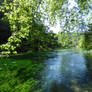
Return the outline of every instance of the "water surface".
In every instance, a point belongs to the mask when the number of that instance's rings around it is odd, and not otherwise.
[[[43,79],[45,83],[44,89],[45,88],[44,92],[92,92],[92,79],[91,81],[92,73],[91,75],[92,71],[92,61],[91,63],[92,59],[92,56],[89,56],[87,51],[81,51],[81,52],[77,50],[66,50],[64,51],[55,51],[51,53],[47,54],[50,55],[54,56],[53,57],[48,59],[45,61],[45,65],[47,66],[44,71],[45,73],[43,77]]]

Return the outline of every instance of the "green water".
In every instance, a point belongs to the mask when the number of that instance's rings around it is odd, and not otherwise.
[[[0,58],[0,92],[38,92],[92,92],[92,54],[91,54],[92,52],[75,50],[59,50],[55,51],[46,53],[39,53],[28,55],[14,57],[6,58]]]

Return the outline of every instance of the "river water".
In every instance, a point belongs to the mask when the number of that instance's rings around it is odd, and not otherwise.
[[[52,56],[52,57],[47,59],[44,64],[46,65],[46,68],[43,70],[44,72],[43,80],[44,82],[43,88],[44,86],[44,92],[92,92],[92,56],[90,56],[90,53],[92,52],[82,51],[81,52],[78,50],[62,50],[64,51],[60,50],[62,51],[55,51],[48,54],[48,56]]]

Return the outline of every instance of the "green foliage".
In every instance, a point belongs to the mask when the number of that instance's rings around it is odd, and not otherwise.
[[[58,35],[58,43],[62,46],[60,47],[66,48],[71,46],[69,46],[71,43],[71,38],[69,33],[60,32]]]
[[[76,9],[70,11],[72,12],[70,13],[65,9],[64,9],[61,7],[65,4],[68,5],[68,1],[62,0],[45,0],[47,1],[39,0],[12,0],[14,1],[9,0],[5,0],[3,1],[5,2],[1,1],[2,5],[0,5],[0,12],[4,13],[5,17],[3,19],[9,21],[10,26],[12,33],[12,34],[8,39],[7,43],[0,45],[0,51],[2,51],[2,54],[16,54],[20,52],[25,52],[29,50],[36,51],[44,50],[42,51],[44,51],[57,47],[57,37],[54,36],[56,35],[51,32],[46,31],[49,30],[47,26],[45,26],[43,20],[47,17],[49,18],[47,18],[50,22],[50,23],[54,24],[56,20],[54,19],[58,19],[61,18],[60,22],[61,21],[63,23],[61,20],[65,19],[66,22],[63,28],[65,28],[64,32],[65,31],[69,31],[73,30],[76,26],[77,23],[79,27],[79,22],[82,24],[85,24],[78,21],[81,19],[79,17],[77,18],[75,13]],[[62,47],[71,47],[71,45],[68,45],[72,43],[70,33],[68,34],[63,34],[61,38],[61,36],[59,36],[59,43],[62,44]],[[86,0],[78,0],[78,1],[82,7],[85,7],[86,4]],[[69,22],[72,26],[71,30],[70,27]],[[80,14],[80,10],[79,9],[78,14]],[[46,14],[46,16],[43,15]],[[70,16],[67,15],[71,14],[70,15]],[[83,21],[82,18],[81,21]],[[66,40],[64,39],[67,38]],[[49,9],[48,7],[49,5]],[[2,16],[0,17],[2,18]],[[78,18],[79,20],[77,20]],[[74,37],[73,39],[75,39]],[[75,42],[74,44],[76,44]],[[68,39],[70,40],[67,40]]]
[[[89,32],[92,32],[92,23],[90,23],[89,25],[88,23]]]
[[[84,49],[85,49],[85,35],[82,34],[80,39],[79,42],[79,46],[77,47]]]
[[[56,22],[56,18],[59,13],[60,15],[60,11],[62,7],[67,1],[65,0],[47,0],[43,2],[47,5],[46,6],[44,9],[44,13],[47,12],[47,14],[45,15],[47,15],[49,20],[51,24],[55,24]],[[48,7],[49,5],[49,9]],[[42,6],[42,8],[43,8],[43,7]]]
[[[88,0],[78,0],[78,4],[80,5],[83,10],[86,9],[87,3],[88,5]],[[91,0],[89,0],[89,1],[90,1]]]
[[[20,49],[24,49],[24,51],[31,49],[34,50],[43,50],[48,49],[48,44],[51,43],[51,47],[52,49],[52,44],[54,45],[55,40],[54,37],[53,33],[49,33],[45,31],[47,31],[47,27],[45,26],[44,25],[41,20],[41,12],[39,11],[39,7],[42,2],[40,1],[42,0],[16,0],[18,1],[14,0],[12,1],[14,2],[9,2],[5,0],[4,3],[3,7],[1,7],[1,11],[2,11],[6,12],[4,14],[8,19],[12,32],[12,37],[11,35],[8,39],[8,42],[7,43],[0,46],[0,49],[5,52],[2,52],[2,54],[16,54],[22,50]],[[23,45],[27,45],[25,46],[23,48]],[[30,49],[25,49],[28,47]],[[48,37],[50,38],[52,39],[48,39]],[[30,46],[27,46],[28,45]]]
[[[46,59],[44,58],[46,57],[36,57],[40,59],[37,59],[37,61],[34,59],[32,59],[32,56],[27,56],[29,55],[25,56],[16,57],[6,58],[0,58],[0,92],[43,92],[40,85],[41,85],[41,75],[40,71],[44,69],[44,65],[41,64],[42,60]]]
[[[92,33],[90,32],[88,33],[83,34],[85,35],[85,48],[88,49],[92,49]]]
[[[48,30],[46,26],[43,25],[43,24],[34,23],[33,27],[34,26],[34,29],[33,30],[34,30],[34,33],[33,34],[30,32],[30,35],[28,40],[29,40],[29,44],[30,44],[30,46],[32,49],[36,51],[40,51],[40,50],[43,50],[44,51],[50,48],[56,47],[57,44],[55,43],[55,39],[56,39],[55,34],[51,32],[49,32],[47,31]],[[47,32],[46,32],[47,31]]]
[[[1,46],[2,51],[4,49],[10,51],[12,54],[13,52],[16,48],[16,47],[20,45],[21,41],[21,39],[26,38],[28,37],[29,31],[29,27],[31,28],[32,23],[33,19],[32,21],[33,16],[31,15],[35,12],[32,12],[31,7],[33,7],[29,5],[31,5],[31,3],[30,1],[28,5],[28,0],[25,1],[21,0],[17,0],[19,1],[14,0],[14,1],[10,3],[6,2],[4,2],[4,6],[5,4],[4,8],[6,17],[8,17],[9,22],[11,26],[11,29],[13,32],[12,36],[8,39],[8,42],[4,45]],[[8,12],[5,11],[7,10]],[[31,8],[28,8],[29,7]]]
[[[69,1],[68,0],[47,0],[43,2],[45,3],[45,6],[42,6],[42,8],[44,8],[43,12],[45,15],[48,15],[46,16],[49,21],[51,24],[55,24],[57,19],[60,19],[61,17],[64,17],[62,15],[65,12],[65,10],[64,11],[62,11],[62,8],[65,5],[65,6],[69,6]],[[92,3],[91,0],[74,0],[78,4],[78,6],[80,6],[80,13],[82,14],[84,10],[87,10],[89,6],[89,3]],[[48,6],[49,6],[49,9]],[[77,7],[78,8],[78,7]],[[87,12],[87,11],[86,12]],[[47,16],[48,16],[48,17]]]
[[[90,32],[86,32],[88,33],[82,33],[80,37],[79,44],[78,48],[79,46],[79,48],[88,50],[92,49],[92,38],[91,40],[92,36],[92,33]]]
[[[81,38],[81,33],[74,33],[66,32],[68,33],[60,32],[58,34],[58,42],[60,46],[60,47],[65,48],[78,48],[80,43],[80,46],[82,44],[81,41],[82,43]],[[79,43],[79,41],[80,41],[80,42]]]

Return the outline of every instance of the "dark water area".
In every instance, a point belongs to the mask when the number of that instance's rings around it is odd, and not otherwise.
[[[45,83],[44,88],[44,92],[92,92],[92,57],[91,52],[85,51],[81,51],[81,52],[78,50],[67,50],[63,51],[56,51],[49,54],[47,55],[52,55],[53,57],[46,60],[45,63],[46,67],[45,70],[43,70],[45,73],[43,77],[44,83]]]

